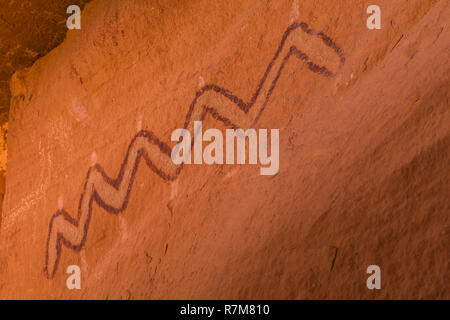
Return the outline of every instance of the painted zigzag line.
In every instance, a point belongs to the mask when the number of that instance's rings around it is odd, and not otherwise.
[[[53,278],[56,272],[61,255],[62,244],[78,253],[86,242],[92,211],[93,201],[110,213],[117,214],[121,212],[127,207],[136,172],[143,158],[149,168],[165,181],[175,181],[183,169],[183,165],[174,165],[171,159],[171,148],[150,131],[140,130],[131,141],[117,177],[113,178],[109,177],[98,163],[90,167],[86,176],[78,207],[78,215],[76,219],[71,216],[61,207],[50,219],[46,248],[45,265],[44,270],[47,278]],[[325,67],[312,62],[308,56],[297,48],[294,37],[298,31],[306,35],[318,37],[324,44],[335,52],[341,67],[345,63],[345,58],[340,47],[329,37],[323,33],[311,30],[305,22],[293,24],[287,28],[275,53],[249,102],[245,102],[228,90],[213,84],[202,87],[196,94],[187,112],[183,129],[190,129],[193,124],[193,120],[203,120],[207,114],[229,127],[237,128],[235,119],[241,121],[241,128],[249,127],[257,122],[264,110],[285,65],[291,56],[295,56],[306,65],[309,70],[326,77],[331,77],[335,74]],[[236,114],[233,104],[247,116],[243,118]],[[220,107],[220,112],[215,108],[209,107],[213,103]]]

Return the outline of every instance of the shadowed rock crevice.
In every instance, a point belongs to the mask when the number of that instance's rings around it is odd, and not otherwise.
[[[10,106],[10,78],[16,71],[32,66],[35,61],[49,52],[63,41],[67,32],[66,19],[70,16],[66,12],[68,5],[77,5],[82,9],[89,0],[60,0],[56,1],[48,0],[27,0],[23,1],[5,1],[1,4],[0,19],[0,213],[5,190],[5,176],[7,156],[7,148],[6,141],[8,129],[7,125]]]

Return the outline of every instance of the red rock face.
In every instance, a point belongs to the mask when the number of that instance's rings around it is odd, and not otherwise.
[[[12,106],[8,127],[8,167],[0,233],[0,298],[302,298],[449,298],[448,277],[448,165],[449,161],[448,54],[450,36],[446,23],[450,15],[447,1],[378,1],[382,11],[382,30],[367,30],[366,1],[350,5],[333,1],[204,1],[166,4],[137,1],[94,1],[82,12],[82,29],[70,31],[64,43],[11,80]],[[203,129],[216,128],[224,132],[227,127],[279,129],[280,169],[275,176],[262,176],[259,165],[174,165],[170,158],[172,131],[178,128],[192,129],[193,120],[203,120]],[[68,265],[79,265],[82,273],[81,290],[68,290],[66,284]],[[368,265],[380,265],[382,290],[369,290],[366,286]]]

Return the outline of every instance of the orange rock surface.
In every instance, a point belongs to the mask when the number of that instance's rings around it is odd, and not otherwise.
[[[163,298],[304,299],[329,298],[378,299],[449,298],[449,165],[450,133],[449,84],[450,8],[448,0],[377,0],[382,12],[382,30],[366,29],[368,1],[255,1],[118,1],[94,0],[82,12],[82,29],[69,31],[64,42],[28,69],[15,73],[11,81],[11,107],[8,128],[8,162],[0,234],[0,298],[71,298],[120,299]],[[141,161],[137,169],[126,207],[113,214],[99,205],[101,196],[105,205],[119,201],[107,193],[109,186],[98,187],[87,228],[78,214],[89,188],[95,161],[109,177],[118,177],[132,139],[142,130],[153,133],[164,145],[173,146],[170,137],[173,130],[182,127],[198,91],[211,83],[226,89],[244,101],[250,101],[270,63],[284,63],[264,110],[254,128],[280,128],[280,170],[275,176],[262,176],[256,165],[188,165],[173,179],[164,179]],[[295,56],[283,61],[275,55],[289,26],[302,21],[315,31],[299,33],[289,38],[311,61],[332,71],[330,76]],[[381,266],[382,290],[368,290],[366,268],[373,264]],[[76,264],[82,271],[82,290],[68,290],[66,267]],[[152,145],[149,152],[156,167],[169,173],[164,148]],[[51,241],[51,217],[63,211],[79,229],[62,224]],[[246,113],[236,107],[229,115],[239,125],[252,123],[252,111]],[[203,122],[204,129],[227,127],[212,114],[207,114]],[[62,234],[76,242],[60,242],[59,260],[49,244]],[[58,260],[53,274],[50,262]],[[207,103],[223,103],[213,97]]]

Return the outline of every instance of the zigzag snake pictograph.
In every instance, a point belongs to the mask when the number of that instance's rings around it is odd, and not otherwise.
[[[86,243],[92,211],[92,206],[94,202],[108,212],[114,214],[119,214],[127,207],[136,172],[142,160],[154,172],[162,179],[166,181],[176,180],[183,169],[183,165],[174,165],[171,159],[171,148],[151,131],[140,130],[130,142],[126,154],[116,178],[111,178],[97,162],[88,169],[79,202],[77,219],[70,216],[64,208],[60,208],[50,219],[46,246],[45,265],[45,273],[48,278],[53,278],[57,270],[61,254],[62,244],[78,253]],[[304,22],[294,23],[287,28],[276,51],[249,102],[244,101],[228,90],[214,84],[206,85],[197,91],[185,117],[184,129],[192,129],[194,120],[203,120],[208,113],[215,119],[232,128],[248,128],[256,123],[265,109],[270,97],[274,90],[283,69],[290,57],[294,56],[304,63],[309,70],[325,77],[332,77],[336,74],[323,65],[317,64],[311,61],[310,57],[299,49],[307,37],[313,37],[327,50],[331,50],[338,69],[344,64],[345,58],[340,47],[329,37],[323,33],[314,31]]]

